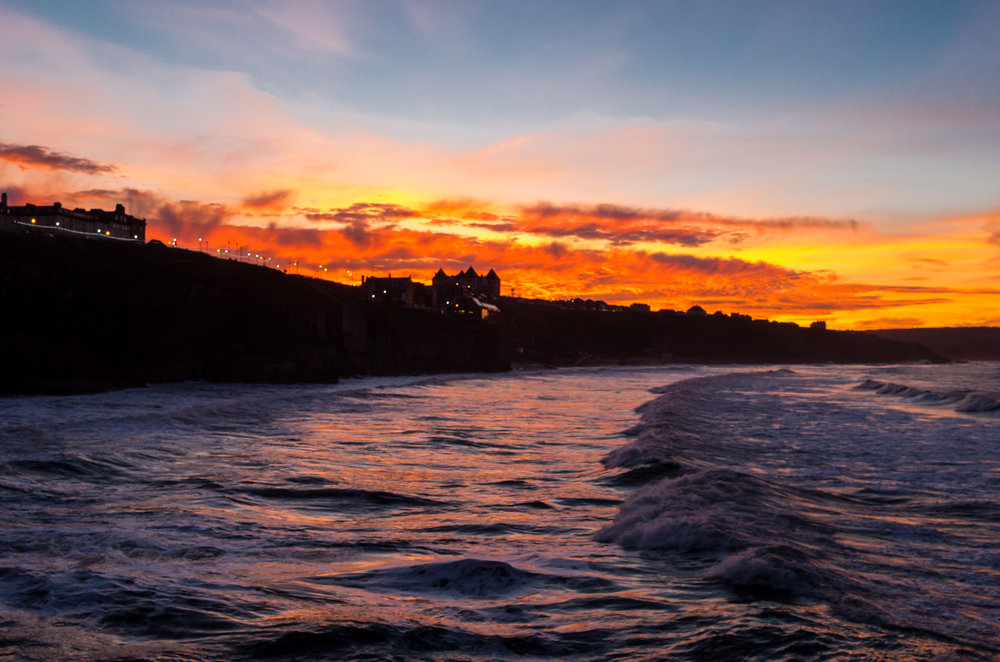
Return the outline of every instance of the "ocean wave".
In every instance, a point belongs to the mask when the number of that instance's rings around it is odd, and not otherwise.
[[[520,569],[507,562],[469,558],[452,561],[446,561],[386,568],[364,573],[325,578],[324,581],[378,591],[397,591],[414,594],[448,594],[468,597],[491,598],[525,591],[544,580],[544,575]]]
[[[938,482],[919,457],[939,467],[963,466],[962,458],[925,442],[929,433],[908,412],[875,410],[839,400],[832,384],[819,382],[808,373],[760,372],[701,377],[655,389],[659,396],[639,408],[642,418],[631,439],[601,460],[608,469],[623,469],[608,481],[634,490],[611,523],[598,530],[596,539],[655,556],[686,574],[719,583],[743,599],[821,603],[851,623],[924,633],[929,640],[961,641],[978,650],[989,648],[991,621],[970,589],[985,568],[996,568],[996,557],[986,537],[948,538],[951,520],[994,523],[997,509],[981,499],[950,499],[929,513],[927,499]],[[854,387],[927,405],[943,405],[980,413],[997,410],[997,396],[980,392],[916,387],[871,379]],[[915,546],[939,559],[948,559],[947,545],[958,544],[970,551],[960,570],[929,568],[913,562]],[[914,439],[914,456],[899,457],[898,446]],[[977,437],[965,435],[966,448],[978,450]],[[977,621],[959,618],[974,604]],[[888,430],[895,425],[910,426],[894,437]],[[981,589],[983,605],[995,590]],[[963,576],[966,566],[978,569]],[[953,431],[942,421],[937,428]]]
[[[1000,394],[979,392],[966,389],[940,391],[890,382],[885,382],[868,378],[856,385],[854,389],[872,391],[880,395],[886,395],[900,397],[913,404],[946,406],[952,405],[955,412],[962,413],[991,413],[1000,410]]]
[[[442,502],[426,498],[386,491],[345,488],[322,487],[310,488],[274,486],[242,487],[239,491],[245,494],[269,500],[284,501],[297,501],[314,505],[326,505],[332,507],[366,506],[371,507],[424,507],[441,505]]]
[[[826,528],[790,507],[791,497],[784,490],[763,479],[729,469],[711,469],[691,473],[643,487],[624,503],[613,522],[598,532],[597,539],[603,542],[614,542],[629,549],[670,551],[688,556],[695,554],[704,561],[703,576],[708,579],[720,580],[736,587],[748,587],[800,594],[807,593],[832,581],[811,560],[809,550],[831,543]]]
[[[67,619],[87,618],[107,629],[135,636],[182,639],[242,630],[244,621],[259,610],[262,605],[236,599],[221,599],[210,590],[201,590],[196,587],[155,587],[144,585],[129,577],[121,577],[84,569],[41,573],[16,567],[0,568],[0,596],[5,603],[26,611],[51,614]]]
[[[618,588],[612,581],[585,573],[559,574],[526,570],[503,561],[471,558],[385,568],[363,573],[316,578],[317,583],[333,583],[378,592],[398,592],[430,596],[446,596],[490,600],[518,595],[544,588],[569,590],[576,593],[613,592]]]
[[[793,594],[814,592],[822,580],[829,585],[829,577],[823,577],[809,555],[796,546],[788,544],[773,544],[747,548],[728,557],[704,574],[707,578],[722,580],[734,586],[742,588],[757,588]]]
[[[556,633],[538,632],[510,635],[483,633],[455,626],[423,625],[415,626],[349,622],[332,624],[282,633],[276,637],[264,635],[258,641],[242,647],[243,656],[253,659],[277,659],[290,660],[333,659],[346,661],[381,659],[412,659],[414,655],[439,659],[437,653],[451,653],[450,659],[560,659],[602,653],[608,649],[609,632],[604,628],[576,629]]]
[[[796,376],[794,371],[787,369],[731,373],[686,379],[666,386],[649,389],[658,397],[639,406],[636,410],[641,416],[641,423],[626,432],[631,441],[607,454],[601,461],[606,468],[622,468],[631,469],[644,466],[658,466],[669,473],[675,467],[690,467],[701,453],[705,441],[719,430],[719,409],[727,404],[720,399],[722,392],[761,388],[766,383],[780,383]],[[641,473],[632,476],[641,480]]]
[[[680,464],[670,461],[653,461],[605,478],[602,482],[609,485],[620,487],[634,487],[669,477],[675,477],[684,472]]]
[[[52,477],[85,479],[108,478],[122,474],[130,465],[120,458],[90,458],[78,455],[67,454],[57,458],[16,460],[0,463],[0,471],[9,476],[21,473]]]

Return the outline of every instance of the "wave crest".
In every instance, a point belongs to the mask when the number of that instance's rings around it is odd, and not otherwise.
[[[897,396],[915,404],[930,405],[953,405],[954,411],[961,413],[988,413],[1000,410],[1000,394],[980,392],[963,389],[939,391],[890,382],[885,382],[872,379],[866,379],[859,384],[855,386],[855,390],[869,390],[881,395]]]

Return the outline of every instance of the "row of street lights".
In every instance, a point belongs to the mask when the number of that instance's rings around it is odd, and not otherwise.
[[[220,246],[216,248],[214,253],[218,258],[236,260],[244,263],[251,262],[270,267],[273,259],[259,253],[253,253],[247,246],[233,246],[228,240],[225,248]],[[203,236],[198,236],[198,251],[212,254],[211,247],[205,240]],[[286,263],[286,269],[293,269],[294,273],[298,273],[299,259],[293,259],[290,263]],[[325,274],[329,272],[329,267],[325,265],[316,265],[315,271]],[[348,280],[353,283],[356,277],[351,269],[346,269]],[[178,247],[178,241],[175,236],[169,244],[173,247]],[[274,268],[281,270],[281,264],[273,264]]]

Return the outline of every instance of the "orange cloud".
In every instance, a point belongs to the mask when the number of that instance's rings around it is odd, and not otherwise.
[[[263,192],[245,197],[242,201],[244,208],[253,211],[272,211],[285,209],[295,195],[295,191],[288,189],[283,190],[279,190]]]
[[[213,248],[244,246],[254,257],[263,251],[277,264],[298,264],[300,272],[345,280],[348,269],[354,274],[406,274],[427,282],[438,267],[450,272],[471,266],[496,268],[504,280],[506,293],[552,299],[591,298],[618,303],[644,301],[660,308],[684,309],[693,304],[752,314],[757,317],[823,317],[842,311],[891,309],[902,304],[923,305],[947,303],[945,288],[885,287],[843,282],[829,275],[792,270],[772,263],[728,257],[708,257],[636,250],[620,246],[605,250],[579,249],[557,241],[533,245],[404,228],[392,225],[375,226],[356,219],[336,228],[325,229],[268,227],[260,228],[222,222],[227,208],[219,205],[192,206],[188,203],[164,203],[157,212],[168,214],[163,225],[178,236],[180,243],[194,248],[198,234]],[[368,204],[358,207],[378,215]]]
[[[347,224],[368,223],[377,221],[390,223],[402,218],[409,218],[419,216],[418,212],[397,204],[358,202],[346,207],[329,209],[322,211],[315,209],[298,209],[309,221],[330,221]]]
[[[680,252],[650,248],[655,243],[665,247],[667,242],[638,241],[652,231],[686,231],[686,224],[698,219],[712,232],[757,231],[757,225],[786,232],[799,228],[831,227],[850,233],[851,223],[809,219],[742,219],[690,212],[641,209],[621,206],[539,205],[517,208],[514,213],[492,212],[485,203],[458,198],[422,206],[363,201],[327,208],[287,207],[283,213],[277,208],[291,199],[292,188],[262,192],[231,204],[169,199],[149,190],[92,188],[51,196],[20,189],[21,198],[43,202],[61,197],[71,205],[110,207],[124,201],[129,212],[148,219],[147,236],[187,247],[347,282],[358,282],[361,275],[405,274],[426,283],[439,267],[450,273],[471,266],[496,269],[503,280],[505,294],[552,299],[584,298],[624,304],[640,301],[657,308],[685,309],[697,303],[710,311],[740,312],[766,318],[799,321],[823,319],[862,328],[919,320],[934,324],[961,307],[971,312],[962,321],[975,322],[996,317],[980,303],[994,300],[1000,289],[958,287],[945,283],[883,285],[843,280],[830,271],[784,266],[775,260],[687,253],[682,242]],[[246,215],[248,199],[274,219],[264,227],[250,225],[257,214]],[[467,227],[508,228],[519,237],[512,241],[499,232],[476,234],[459,231]],[[622,228],[637,241],[615,241],[614,230]],[[929,268],[944,267],[919,253],[914,258]],[[585,222],[595,228],[591,236],[571,224]],[[569,241],[587,236],[602,240],[582,243]],[[575,232],[547,232],[553,224]]]
[[[843,220],[812,217],[798,217],[751,219],[715,215],[710,213],[671,209],[651,209],[609,204],[591,205],[558,205],[542,202],[535,205],[520,208],[521,231],[551,236],[604,240],[616,245],[650,242],[694,247],[721,240],[740,244],[750,233],[759,234],[815,229],[855,231],[859,223],[852,219]]]

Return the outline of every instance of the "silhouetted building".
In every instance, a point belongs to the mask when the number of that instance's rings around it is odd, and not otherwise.
[[[698,305],[694,305],[686,311],[686,316],[707,316],[706,311],[702,307]]]
[[[424,284],[412,281],[411,277],[399,277],[393,278],[391,274],[387,277],[362,277],[362,290],[367,300],[414,307],[432,307],[433,302],[431,290]]]
[[[65,209],[58,201],[48,206],[39,206],[31,204],[10,206],[7,202],[7,194],[3,192],[0,196],[0,229],[8,231],[42,231],[50,234],[61,233],[93,238],[107,238],[139,242],[145,242],[146,221],[126,214],[123,204],[116,205],[115,211],[107,211],[100,209],[85,210],[81,208]]]
[[[411,277],[362,277],[361,289],[366,300],[410,307],[433,308],[446,313],[485,318],[498,313],[500,309],[486,300],[499,298],[500,292],[500,279],[492,268],[486,276],[479,276],[473,268],[469,269],[454,276],[449,276],[439,269],[430,286],[413,281]]]
[[[459,315],[481,319],[486,319],[498,314],[500,311],[497,306],[481,301],[475,297],[460,297],[443,308],[445,313]]]
[[[499,298],[501,289],[501,282],[499,277],[492,268],[486,276],[479,276],[471,266],[467,270],[454,276],[448,276],[441,268],[434,276],[432,280],[433,293],[436,305],[443,307],[450,305],[462,297],[493,298]]]

